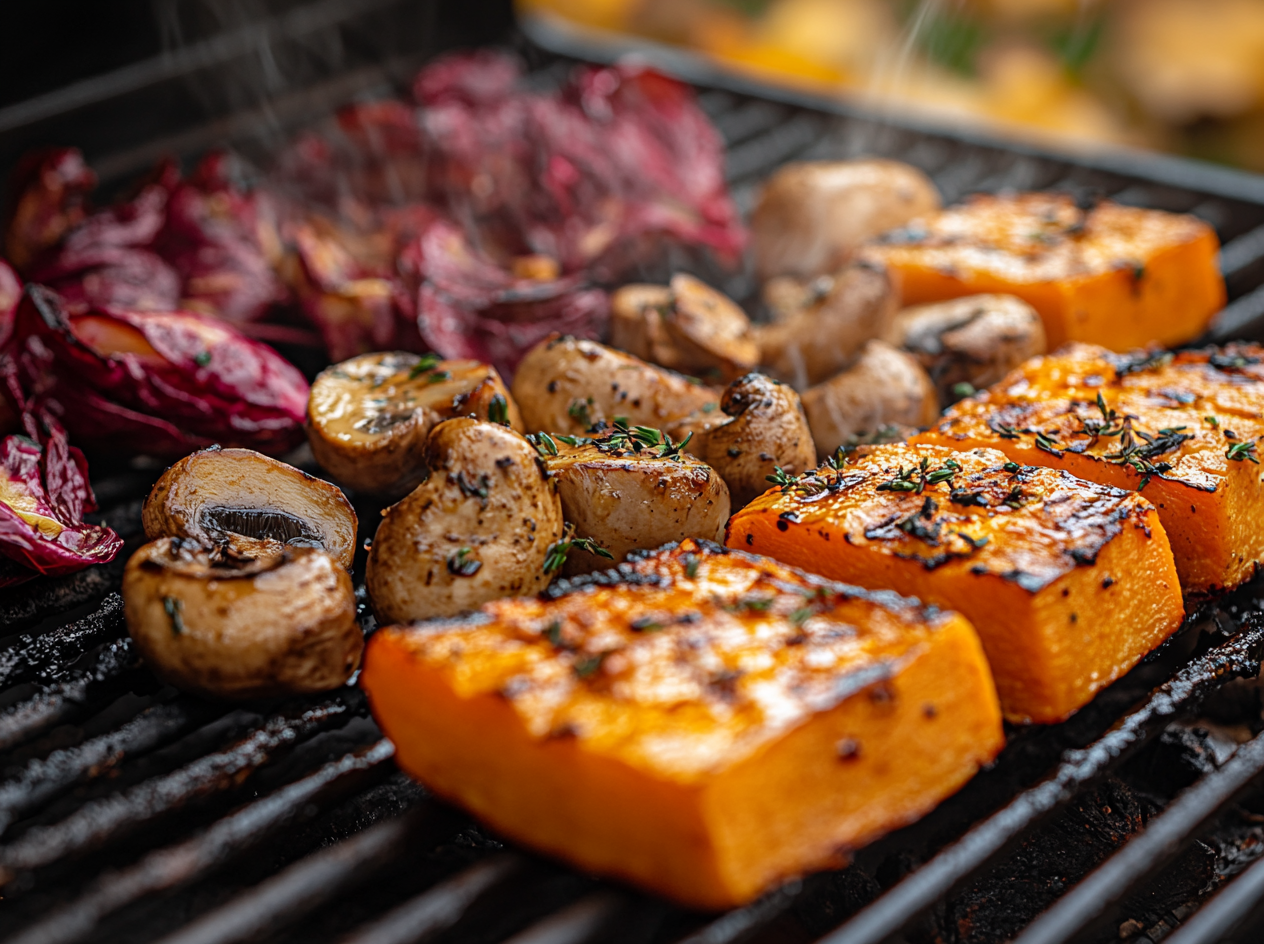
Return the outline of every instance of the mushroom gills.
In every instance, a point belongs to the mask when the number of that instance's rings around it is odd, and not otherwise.
[[[200,516],[199,523],[206,531],[238,535],[261,540],[275,540],[287,545],[308,547],[323,548],[321,536],[311,528],[307,522],[295,515],[283,511],[254,508],[216,506],[204,508]]]

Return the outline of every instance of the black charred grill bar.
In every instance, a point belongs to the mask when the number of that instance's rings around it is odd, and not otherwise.
[[[1041,942],[1114,940],[1187,943],[1258,940],[1264,845],[1264,715],[1256,680],[1264,650],[1264,592],[1255,584],[1224,599],[1205,601],[1171,641],[1066,723],[1014,732],[997,763],[925,819],[858,853],[850,869],[803,878],[727,915],[703,915],[579,874],[507,845],[400,774],[357,689],[279,703],[226,709],[164,688],[142,667],[126,635],[118,592],[122,562],[141,536],[138,507],[157,471],[116,468],[93,482],[106,520],[130,543],[117,562],[8,590],[0,604],[0,936],[24,944],[121,941],[203,944],[251,940],[391,944],[410,942],[809,942]],[[376,60],[354,46],[367,29],[416,22],[389,3],[317,3],[191,46],[165,61],[0,110],[0,164],[34,142],[58,137],[84,145],[107,177],[126,178],[165,150],[192,156],[213,142],[265,149],[280,129],[298,126],[359,94],[383,90],[434,51],[459,43],[500,41],[495,17],[426,7],[429,28]],[[1197,215],[1217,227],[1231,302],[1212,328],[1215,339],[1249,336],[1264,328],[1264,179],[1156,156],[1070,158],[912,120],[880,120],[849,107],[756,86],[675,57],[667,63],[699,86],[700,100],[727,143],[729,180],[740,207],[749,207],[757,182],[786,159],[880,154],[912,163],[930,174],[948,202],[975,191],[1047,187]],[[205,101],[191,111],[173,106],[111,128],[112,119],[144,102],[179,101],[188,77],[228,73],[261,42],[313,49],[336,34],[350,51],[334,66],[307,63],[305,85],[283,90],[273,103]],[[580,60],[610,55],[536,22],[513,40],[546,86]],[[750,294],[740,275],[729,290]]]

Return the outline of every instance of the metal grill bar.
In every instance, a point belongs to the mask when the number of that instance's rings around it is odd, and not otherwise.
[[[404,816],[382,822],[339,844],[311,855],[163,940],[160,944],[231,944],[276,930],[312,911],[338,893],[362,883],[403,855],[414,845],[429,846],[443,836],[455,831],[459,821],[448,808],[427,802],[423,807]]]
[[[1257,675],[1264,641],[1264,621],[1251,617],[1243,633],[1192,661],[1171,680],[1158,688],[1139,709],[1130,713],[1114,729],[1084,750],[1069,750],[1055,773],[976,827],[836,931],[822,939],[820,944],[877,944],[897,932],[968,877],[998,857],[1018,836],[1117,763],[1123,756],[1139,747],[1155,729],[1174,720],[1178,713],[1192,711],[1207,694],[1231,678]]]
[[[626,896],[606,889],[589,895],[509,939],[505,944],[582,944],[603,928],[626,902]]]
[[[120,586],[123,561],[118,561],[107,565],[97,565],[63,577],[39,579],[6,592],[6,598],[0,605],[0,625],[14,631],[45,618],[100,599]]]
[[[305,809],[341,784],[371,771],[384,769],[394,754],[393,744],[383,740],[367,749],[329,763],[316,772],[218,821],[201,835],[180,844],[155,851],[130,868],[103,876],[83,895],[48,918],[27,928],[7,944],[70,944],[89,935],[103,918],[155,892],[173,889],[206,876],[244,850],[275,834],[277,830],[310,815]]]
[[[1264,315],[1264,285],[1233,301],[1218,313],[1213,322],[1210,333],[1211,338],[1216,341],[1221,341],[1239,337],[1256,329]]]
[[[141,676],[139,654],[130,638],[117,640],[107,644],[91,669],[68,672],[65,679],[0,714],[0,751],[20,744],[57,725],[102,706],[124,692],[133,678]]]
[[[1264,770],[1264,735],[1260,735],[1240,747],[1234,756],[1221,770],[1208,775],[1177,798],[1167,810],[1151,822],[1146,829],[1037,919],[1016,940],[1015,944],[1061,944],[1072,939],[1109,905],[1131,887],[1171,859],[1181,844],[1195,832]]]
[[[794,880],[766,895],[751,905],[733,910],[684,939],[678,944],[734,944],[773,921],[790,907],[802,889],[802,881]]]
[[[1182,926],[1166,939],[1167,944],[1215,944],[1224,940],[1226,934],[1241,922],[1264,898],[1264,860],[1256,863],[1235,879]]]
[[[280,752],[316,734],[346,724],[352,717],[363,716],[367,710],[362,694],[351,689],[321,703],[273,717],[227,749],[207,755],[167,775],[149,780],[124,793],[91,801],[54,826],[32,828],[16,842],[0,848],[0,868],[12,872],[39,868],[113,841],[175,809],[235,787]]]
[[[19,817],[41,806],[76,784],[103,776],[121,764],[126,758],[146,752],[173,740],[214,717],[211,709],[201,703],[184,700],[147,708],[121,727],[73,747],[55,751],[44,758],[31,760],[14,777],[0,785],[0,835]]]
[[[115,593],[107,596],[96,612],[78,621],[37,636],[26,634],[19,636],[11,646],[0,653],[0,691],[28,681],[48,681],[63,677],[67,666],[97,646],[125,634],[122,597]]]
[[[430,889],[396,908],[379,920],[344,938],[341,944],[413,944],[427,940],[455,924],[473,903],[489,890],[519,873],[527,861],[517,854],[502,854],[483,861]]]

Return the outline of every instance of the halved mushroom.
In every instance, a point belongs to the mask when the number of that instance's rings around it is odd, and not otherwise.
[[[719,401],[719,394],[682,376],[596,342],[554,335],[531,348],[519,365],[512,388],[527,430],[582,435],[599,423],[611,424],[622,417],[629,426],[642,425],[658,428]]]
[[[741,308],[725,295],[692,276],[681,273],[673,277],[668,287],[635,284],[619,289],[612,298],[612,344],[634,355],[671,369],[702,377],[709,381],[726,382],[751,370],[758,362],[759,350],[751,334],[750,320]]]
[[[768,372],[802,389],[825,380],[847,367],[868,340],[885,336],[890,330],[899,308],[899,293],[885,268],[868,263],[855,263],[837,272],[828,283],[828,289],[809,306],[770,324],[756,327],[753,334],[761,350],[761,362]]]
[[[370,550],[365,585],[379,621],[400,622],[455,614],[500,597],[530,595],[544,589],[553,574],[544,568],[550,549],[563,540],[563,517],[557,491],[531,442],[507,427],[464,417],[439,423],[432,431],[423,452],[430,477],[402,500],[385,511]]]
[[[146,662],[159,677],[185,691],[235,700],[328,690],[344,684],[358,666],[365,641],[356,620],[356,604],[350,576],[338,560],[319,548],[273,546],[258,557],[237,555],[227,544],[212,549],[183,538],[170,536],[147,544],[134,554],[125,568],[122,590],[128,629]]]
[[[307,435],[315,458],[335,479],[356,491],[390,500],[407,494],[426,476],[422,453],[429,432],[438,422],[467,414],[522,430],[522,420],[517,407],[494,367],[474,360],[439,360],[436,356],[390,352],[361,355],[328,368],[320,373],[312,386],[307,409]]]
[[[228,541],[243,551],[276,541],[284,545],[323,548],[347,570],[352,566],[357,528],[356,514],[339,488],[289,465],[249,449],[210,447],[187,456],[167,469],[149,493],[141,517],[148,538],[171,537],[190,538],[208,547]]]
[[[623,428],[574,445],[556,441],[557,455],[551,455],[551,447],[545,450],[544,461],[555,480],[565,520],[574,527],[575,537],[592,539],[612,556],[609,560],[577,544],[570,550],[563,573],[568,574],[586,573],[622,562],[631,550],[656,548],[691,537],[720,542],[730,513],[729,489],[715,470],[654,430]]]
[[[789,386],[761,374],[752,373],[730,384],[722,398],[719,411],[699,412],[671,426],[668,433],[676,439],[692,434],[687,449],[717,471],[728,486],[733,507],[740,508],[771,487],[767,477],[773,475],[778,467],[791,476],[802,473],[815,465],[816,447],[798,395]]]
[[[672,293],[669,286],[635,283],[622,286],[610,296],[610,342],[613,347],[648,362],[662,364],[675,359],[675,352],[671,350],[663,329],[663,312],[672,305]]]
[[[938,399],[930,377],[913,356],[882,341],[872,340],[866,345],[856,363],[849,369],[803,393],[802,401],[819,457],[828,457],[840,446],[862,441],[866,435],[888,426],[924,427],[933,422],[938,414]]]
[[[834,285],[834,278],[832,273],[809,279],[795,276],[777,276],[764,283],[761,289],[761,298],[774,323],[797,315],[802,311],[816,307],[828,296]]]
[[[762,281],[783,274],[810,278],[831,272],[850,260],[857,247],[876,236],[940,209],[942,200],[928,176],[910,165],[888,160],[858,160],[797,162],[784,165],[767,180],[751,217],[751,237],[757,275]]]
[[[907,308],[899,312],[887,340],[913,354],[928,372],[939,393],[941,403],[949,403],[971,393],[960,384],[978,390],[995,383],[1028,358],[1046,353],[1046,337],[1040,316],[1029,304],[1014,296],[995,294],[968,296],[943,302]]]

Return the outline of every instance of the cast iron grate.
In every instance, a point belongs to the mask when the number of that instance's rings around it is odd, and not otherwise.
[[[1150,942],[1188,918],[1169,939],[1180,944],[1219,940],[1251,914],[1264,879],[1264,838],[1251,781],[1264,771],[1259,697],[1252,685],[1264,647],[1264,592],[1253,588],[1201,605],[1180,635],[1063,726],[1013,733],[1000,761],[927,818],[859,853],[853,868],[792,883],[745,908],[720,916],[698,915],[509,848],[399,774],[356,688],[284,703],[226,709],[163,688],[139,663],[122,623],[119,563],[19,588],[0,603],[0,753],[0,925],[7,940],[24,944],[124,941],[204,944],[253,940],[381,944],[419,941],[642,942],[830,941],[842,942],[1019,940],[1026,944],[1120,938]],[[713,80],[701,98],[729,145],[729,173],[738,201],[748,206],[759,178],[785,159],[878,153],[907,160],[930,173],[949,201],[972,191],[1027,187],[1059,188],[1201,215],[1221,232],[1232,301],[1212,332],[1219,339],[1254,331],[1264,312],[1264,182],[1169,161],[1076,160],[909,124],[882,123],[844,109]],[[1039,918],[1030,899],[994,926],[953,924],[950,903],[993,894],[995,875],[1040,849],[1042,830],[1095,815],[1104,798],[1127,795],[1146,824],[1103,846],[1064,876]],[[1211,715],[1242,742],[1231,758],[1215,758],[1174,787],[1159,770],[1180,754],[1160,754],[1177,721]],[[140,542],[139,504],[155,474],[129,470],[96,482],[104,517],[135,547]],[[542,81],[568,67],[568,60],[527,46]],[[1209,873],[1189,866],[1210,844],[1221,850]],[[1207,879],[1171,892],[1173,872]],[[375,508],[359,507],[362,522],[376,520]]]

